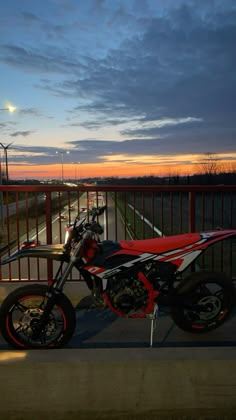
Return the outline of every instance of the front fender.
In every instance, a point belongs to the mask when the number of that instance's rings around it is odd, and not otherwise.
[[[41,245],[31,248],[24,248],[16,251],[10,255],[1,259],[1,260],[0,264],[3,265],[19,259],[27,257],[34,258],[43,258],[55,260],[60,261],[67,261],[68,259],[67,254],[64,248],[64,244],[56,244],[54,245]]]

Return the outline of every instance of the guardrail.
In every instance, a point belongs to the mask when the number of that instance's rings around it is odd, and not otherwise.
[[[91,207],[106,204],[108,208],[104,218],[101,222],[104,226],[104,234],[102,239],[120,240],[125,239],[144,239],[166,235],[214,229],[218,227],[231,228],[236,227],[236,186],[106,186],[86,186],[82,185],[74,186],[59,185],[49,186],[28,186],[0,185],[0,220],[1,226],[0,233],[1,255],[8,255],[21,246],[24,241],[32,240],[36,243],[56,244],[64,241],[65,224],[72,222],[76,214],[85,215]],[[36,259],[24,259],[0,268],[0,281],[4,282],[25,281],[47,281],[52,278],[58,265],[49,261]],[[236,249],[233,241],[226,241],[215,245],[204,253],[204,257],[200,258],[198,263],[203,267],[226,272],[232,276],[236,276]],[[78,280],[78,274],[73,272],[69,280]]]

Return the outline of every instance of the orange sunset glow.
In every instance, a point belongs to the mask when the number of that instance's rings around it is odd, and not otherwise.
[[[114,164],[106,163],[101,164],[82,164],[79,169],[75,172],[73,165],[67,164],[64,165],[64,179],[78,179],[98,177],[122,177],[155,176],[163,176],[186,175],[196,173],[196,165],[178,165],[180,166],[172,165],[156,165],[126,164],[122,165],[119,163]],[[11,179],[22,179],[26,178],[45,179],[43,178],[57,179],[61,179],[61,165],[53,165],[27,166],[23,169],[19,166],[10,166],[10,175]]]
[[[134,155],[112,155],[102,156],[100,163],[63,162],[63,179],[78,179],[98,177],[129,177],[158,176],[162,177],[169,176],[182,176],[191,175],[202,172],[204,159],[208,159],[206,155],[192,155],[190,154],[173,156],[143,155],[142,157]],[[37,179],[62,179],[62,163],[35,165],[26,164],[24,165],[16,165],[13,161],[9,167],[9,174],[11,179],[28,179],[32,178]],[[227,154],[225,153],[214,156],[219,172],[230,171],[236,166],[236,154]]]
[[[167,165],[155,165],[127,164],[122,165],[119,163],[114,164],[106,163],[101,164],[83,164],[76,172],[76,177],[73,165],[67,164],[64,165],[64,177],[65,179],[103,177],[116,177],[149,176],[165,176],[177,174],[184,175],[191,173],[191,167],[188,165],[183,165],[178,168],[175,166],[171,167]],[[10,166],[10,175],[12,179],[23,178],[40,178],[61,179],[61,165],[53,165],[25,166],[23,170],[21,166]]]

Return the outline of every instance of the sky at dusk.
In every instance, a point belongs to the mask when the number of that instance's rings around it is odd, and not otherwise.
[[[9,178],[60,178],[62,160],[65,177],[123,176],[186,174],[196,172],[207,153],[214,154],[225,165],[236,164],[236,0],[32,0],[9,0],[0,3],[0,140],[4,145],[12,143],[8,150]],[[9,104],[16,105],[16,110],[12,114],[3,109]]]

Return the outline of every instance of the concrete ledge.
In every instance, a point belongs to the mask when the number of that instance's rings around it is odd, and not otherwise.
[[[182,410],[174,411],[170,410],[164,411],[154,411],[144,412],[140,411],[139,413],[131,412],[127,413],[123,412],[116,413],[107,411],[108,412],[98,413],[94,412],[91,414],[71,411],[61,412],[51,410],[50,413],[46,412],[35,412],[31,410],[25,411],[20,414],[17,412],[1,412],[1,420],[67,420],[235,420],[236,416],[236,410],[228,413],[223,410],[218,410]]]
[[[236,348],[228,348],[158,349],[90,349],[31,351],[1,351],[0,356],[0,420],[16,419],[29,420],[54,418],[60,420],[111,418],[124,419],[146,419],[189,418],[236,419]]]

